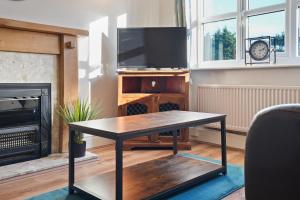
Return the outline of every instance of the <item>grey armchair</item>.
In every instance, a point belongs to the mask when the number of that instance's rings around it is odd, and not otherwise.
[[[300,199],[300,104],[290,104],[288,105],[281,105],[268,108],[258,113],[253,121],[248,134],[246,142],[245,169],[245,184],[246,200],[295,200]]]

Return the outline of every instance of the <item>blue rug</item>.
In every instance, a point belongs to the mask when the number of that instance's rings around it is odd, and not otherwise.
[[[236,191],[244,186],[244,171],[242,167],[233,165],[228,165],[228,172],[226,176],[222,176],[218,177],[206,182],[192,188],[172,197],[168,200],[218,200],[223,198]],[[68,195],[68,188],[63,188],[34,197],[27,200],[89,200],[87,199],[83,199],[78,196],[74,195]],[[203,160],[215,163],[220,163],[220,161],[213,160],[211,159],[189,154],[182,153],[179,155],[199,160]]]

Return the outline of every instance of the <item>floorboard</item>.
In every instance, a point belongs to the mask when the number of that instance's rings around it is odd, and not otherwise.
[[[17,180],[7,181],[3,183],[0,182],[0,199],[11,200],[23,200],[29,197],[64,187],[66,187],[68,183],[68,167],[64,168],[61,168],[40,174],[34,175],[27,177],[21,178]],[[95,153],[100,157],[99,161],[82,165],[76,166],[76,180],[82,179],[97,174],[102,174],[114,170],[115,166],[114,146],[110,145],[105,147],[95,148],[89,150],[90,152]],[[124,151],[124,167],[132,166],[137,164],[172,155],[172,150],[155,150],[153,151],[141,150],[135,151]],[[193,142],[193,146],[191,151],[185,151],[183,152],[191,153],[205,157],[210,157],[216,159],[221,159],[220,147],[214,145],[196,142]],[[243,165],[244,161],[244,152],[240,150],[228,149],[228,162],[239,165]],[[244,200],[244,194],[243,189],[226,198],[226,200]]]

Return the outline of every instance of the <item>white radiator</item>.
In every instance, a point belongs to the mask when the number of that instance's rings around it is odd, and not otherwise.
[[[255,114],[262,109],[274,105],[292,103],[300,103],[300,86],[288,86],[284,87],[280,86],[256,86],[234,85],[199,85],[198,90],[197,98],[198,102],[198,111],[202,112],[206,112],[227,114],[227,121],[226,125],[228,130],[243,132],[247,132],[249,128],[251,122]],[[214,124],[209,127],[219,128],[219,124]]]

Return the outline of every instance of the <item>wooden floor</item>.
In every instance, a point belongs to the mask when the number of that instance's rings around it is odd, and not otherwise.
[[[32,176],[16,179],[2,183],[0,181],[0,199],[11,200],[25,199],[29,197],[33,196],[67,186],[68,178],[68,170],[66,166],[55,170],[34,174]],[[79,179],[97,174],[101,174],[113,170],[115,166],[114,155],[114,147],[110,145],[105,147],[91,149],[90,151],[99,155],[100,160],[95,162],[80,165],[76,167],[77,173],[77,179]],[[128,151],[124,152],[124,167],[133,165],[169,155],[171,155],[173,151],[165,150],[144,151],[138,150],[140,151]],[[184,151],[188,152],[206,157],[211,157],[215,159],[221,159],[220,149],[219,147],[208,144],[193,142],[193,146],[191,151]],[[243,165],[244,161],[244,152],[239,150],[228,149],[228,162],[234,164]],[[243,189],[224,199],[229,200],[244,200],[244,193]]]

